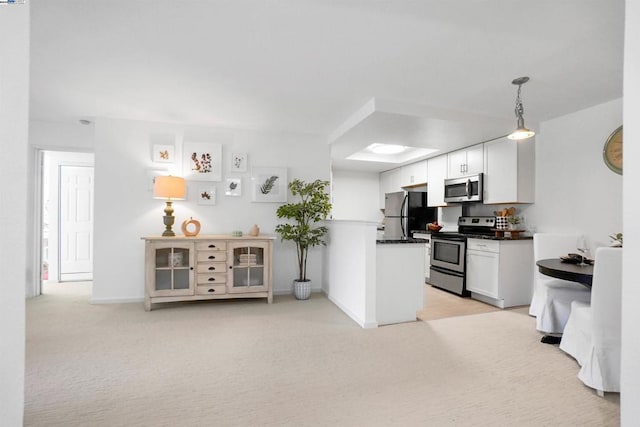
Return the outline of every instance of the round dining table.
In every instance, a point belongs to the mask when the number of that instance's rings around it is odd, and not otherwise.
[[[583,266],[571,263],[563,262],[558,258],[554,258],[552,259],[543,259],[536,262],[539,272],[545,275],[552,277],[579,283],[591,288],[593,277],[593,265],[587,264]]]

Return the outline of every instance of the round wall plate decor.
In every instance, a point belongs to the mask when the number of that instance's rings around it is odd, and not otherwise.
[[[613,171],[618,174],[622,174],[623,156],[623,126],[619,126],[607,139],[603,149],[603,158],[606,165]]]

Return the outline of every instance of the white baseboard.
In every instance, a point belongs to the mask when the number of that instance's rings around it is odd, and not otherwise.
[[[327,295],[329,300],[333,303],[339,308],[360,326],[365,329],[374,328],[378,327],[378,322],[366,322],[356,315],[333,298],[329,295]]]

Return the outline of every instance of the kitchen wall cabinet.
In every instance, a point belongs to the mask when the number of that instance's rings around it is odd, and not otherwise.
[[[535,193],[535,151],[534,140],[516,141],[505,138],[485,143],[484,156],[484,204],[517,203],[534,203]]]
[[[196,300],[240,298],[266,298],[268,303],[272,303],[272,250],[274,237],[263,236],[235,238],[231,236],[223,235],[206,236],[193,237],[180,236],[172,237],[142,237],[145,242],[145,310],[150,311],[153,303],[161,303]]]
[[[400,187],[410,187],[420,185],[425,185],[427,182],[427,172],[428,168],[426,159],[423,161],[417,162],[401,167],[400,180]]]
[[[478,144],[464,149],[451,152],[447,154],[448,162],[448,178],[455,178],[479,173],[483,173],[484,151],[483,144]]]
[[[434,157],[427,160],[427,165],[428,203],[428,207],[433,207],[448,206],[444,201],[444,181],[447,177],[448,160],[447,155],[443,155]]]
[[[471,293],[471,297],[501,308],[530,304],[532,292],[533,264],[533,239],[511,240],[500,240],[474,239],[467,239],[467,260],[466,287]]]

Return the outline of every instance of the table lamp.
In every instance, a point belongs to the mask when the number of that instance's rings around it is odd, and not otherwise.
[[[159,199],[166,199],[166,206],[164,210],[165,214],[163,218],[165,229],[161,236],[176,236],[172,229],[175,219],[173,215],[174,210],[172,206],[172,200],[184,200],[186,193],[186,183],[183,177],[169,176],[159,176],[155,178],[154,187],[154,198]]]

